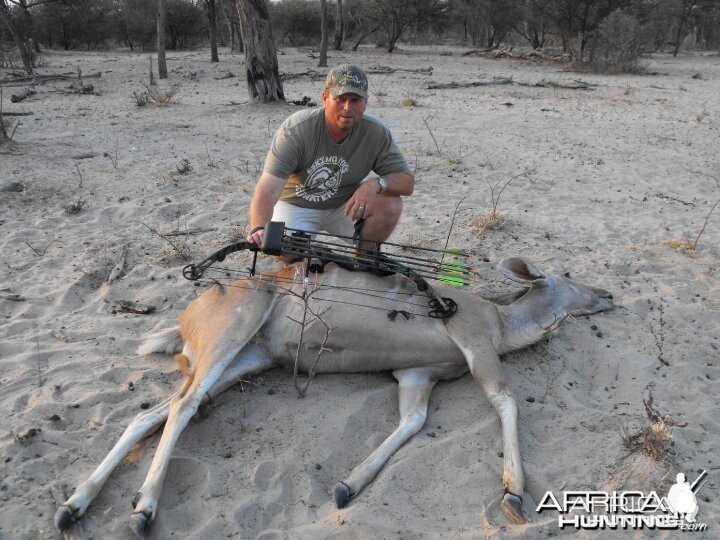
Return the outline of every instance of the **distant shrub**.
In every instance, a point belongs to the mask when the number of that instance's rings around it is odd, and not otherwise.
[[[606,17],[600,24],[593,37],[588,43],[588,61],[586,65],[593,71],[604,73],[641,73],[645,71],[645,66],[639,61],[642,54],[646,52],[648,45],[648,38],[646,28],[642,26],[635,16],[619,8]]]

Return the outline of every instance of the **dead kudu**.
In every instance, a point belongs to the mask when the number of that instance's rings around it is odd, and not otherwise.
[[[427,314],[428,297],[418,293],[414,283],[402,275],[380,277],[367,273],[352,273],[329,264],[311,301],[333,328],[329,336],[323,323],[311,321],[304,329],[304,351],[299,357],[300,370],[308,371],[316,360],[319,347],[327,339],[326,348],[316,364],[316,373],[344,373],[392,370],[399,383],[400,426],[365,460],[333,489],[334,500],[340,509],[370,483],[393,454],[425,424],[430,393],[437,381],[459,377],[468,371],[481,386],[500,417],[504,444],[504,458],[502,511],[510,523],[523,523],[522,498],[525,484],[518,441],[518,407],[501,368],[499,356],[538,341],[568,315],[595,313],[612,309],[612,295],[606,291],[574,282],[568,275],[548,275],[523,258],[504,259],[499,268],[507,277],[528,287],[524,291],[491,301],[461,290],[439,286],[437,292],[458,302],[458,313],[444,321],[423,316],[397,317],[391,324],[384,314],[399,308],[418,314]],[[150,335],[138,351],[142,354],[183,351],[179,358],[188,371],[182,387],[168,399],[136,416],[101,464],[56,511],[55,524],[61,531],[82,515],[131,447],[166,423],[144,484],[133,498],[130,528],[141,538],[156,514],[162,485],[177,439],[203,401],[213,398],[243,378],[275,366],[293,365],[300,331],[295,322],[307,305],[301,298],[302,282],[294,279],[297,268],[291,266],[253,280],[241,280],[225,286],[215,285],[190,304],[179,318],[179,326]],[[359,297],[357,290],[372,290],[373,294]]]

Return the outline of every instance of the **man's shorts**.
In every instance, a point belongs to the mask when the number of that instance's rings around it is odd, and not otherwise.
[[[286,228],[299,229],[311,232],[319,232],[324,231],[333,235],[352,237],[354,233],[354,222],[344,215],[344,204],[334,209],[313,209],[301,207],[279,200],[274,207],[272,221],[284,221]]]

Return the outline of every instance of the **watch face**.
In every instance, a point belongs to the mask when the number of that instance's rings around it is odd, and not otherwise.
[[[387,188],[387,182],[384,178],[380,177],[378,178],[380,187],[380,192],[384,192]]]

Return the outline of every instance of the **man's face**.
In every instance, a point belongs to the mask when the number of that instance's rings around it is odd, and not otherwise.
[[[347,93],[337,96],[333,96],[330,92],[325,91],[322,96],[324,107],[325,105],[325,116],[326,122],[331,131],[340,132],[348,132],[361,121],[363,115],[368,101],[355,93]]]

